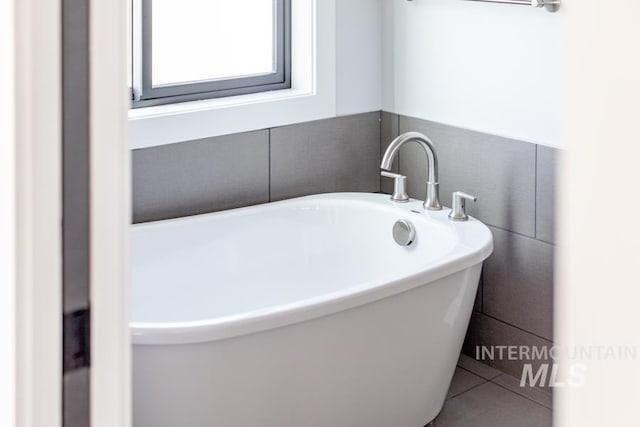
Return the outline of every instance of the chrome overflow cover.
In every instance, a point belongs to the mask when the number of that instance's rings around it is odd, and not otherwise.
[[[410,221],[402,219],[397,221],[394,225],[392,231],[393,237],[396,243],[401,246],[409,246],[415,241],[416,235],[415,227]]]

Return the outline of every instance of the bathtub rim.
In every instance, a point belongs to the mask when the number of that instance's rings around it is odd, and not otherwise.
[[[384,200],[386,205],[405,211],[421,211],[431,221],[447,221],[458,232],[467,227],[480,228],[483,239],[479,244],[472,247],[466,242],[457,242],[455,256],[451,254],[438,262],[430,269],[407,275],[391,281],[373,280],[339,290],[286,304],[278,305],[258,310],[211,319],[179,322],[129,322],[133,345],[169,345],[202,343],[241,336],[302,322],[329,315],[374,302],[436,281],[447,276],[470,269],[474,266],[483,262],[493,252],[493,240],[491,232],[483,223],[472,217],[466,222],[452,222],[447,219],[449,209],[445,208],[440,211],[423,211],[420,201],[412,199],[410,203],[399,204],[388,201],[388,195],[365,193],[329,193],[320,195],[306,196],[277,202],[225,211],[141,224],[133,226],[140,228],[152,226],[163,222],[196,220],[211,216],[258,209],[262,207],[316,199],[356,200],[380,203]]]

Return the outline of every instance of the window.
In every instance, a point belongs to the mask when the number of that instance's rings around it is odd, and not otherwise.
[[[133,108],[140,107],[268,91],[291,87],[290,0],[133,0],[134,9],[130,35],[132,46],[132,62]]]

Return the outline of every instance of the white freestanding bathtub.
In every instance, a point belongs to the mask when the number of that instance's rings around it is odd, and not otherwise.
[[[424,211],[419,201],[399,204],[380,194],[346,193],[319,195],[224,212],[133,226],[132,240],[133,413],[135,427],[420,427],[431,421],[441,410],[469,322],[482,264],[492,251],[492,237],[486,226],[472,218],[466,222],[451,222],[447,217],[449,210]],[[418,235],[411,246],[398,246],[392,236],[392,225],[401,218],[413,223]]]

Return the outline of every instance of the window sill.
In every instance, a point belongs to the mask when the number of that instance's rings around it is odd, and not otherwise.
[[[335,0],[295,0],[292,4],[292,88],[280,90],[222,98],[133,109],[129,111],[130,138],[132,150],[230,134],[264,129],[332,117],[336,115],[335,52]]]
[[[244,95],[213,99],[194,101],[132,109],[129,110],[128,117],[130,121],[160,117],[170,115],[187,114],[196,112],[207,111],[253,104],[266,103],[281,100],[292,99],[307,96],[312,96],[313,92],[297,89],[285,89],[276,91]]]
[[[335,96],[329,91],[323,95],[298,89],[289,89],[267,93],[246,95],[222,99],[207,100],[129,110],[131,149],[139,149],[236,133],[252,131],[331,117],[335,116]]]

